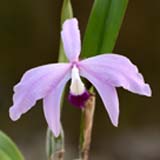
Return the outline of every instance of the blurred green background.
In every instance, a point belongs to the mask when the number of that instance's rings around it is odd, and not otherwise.
[[[160,88],[160,73],[159,75],[160,51],[160,0],[155,0],[151,1],[147,0],[130,0],[126,14],[114,51],[114,53],[122,54],[128,57],[137,65],[144,76],[146,81],[151,85],[153,92],[153,98],[148,98],[130,93],[118,88],[120,103],[120,123],[118,128],[114,128],[110,122],[106,111],[99,97],[97,99],[97,103],[93,130],[91,150],[91,160],[160,160],[160,110],[159,106]],[[56,62],[58,55],[60,27],[60,13],[62,2],[61,0],[4,0],[0,2],[0,128],[13,138],[24,154],[27,160],[45,160],[45,134],[47,125],[43,116],[41,101],[30,111],[26,114],[17,122],[12,122],[8,116],[8,109],[12,104],[12,88],[20,79],[23,73],[30,68],[49,63]],[[73,107],[65,99],[65,104],[62,115],[62,122],[64,127],[66,138],[66,159],[69,160],[77,157],[78,149],[79,128],[80,120],[80,110]],[[72,0],[74,14],[79,20],[81,32],[83,36],[93,0],[82,1]]]

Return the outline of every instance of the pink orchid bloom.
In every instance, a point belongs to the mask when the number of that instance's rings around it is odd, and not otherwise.
[[[31,69],[24,74],[21,80],[14,88],[13,102],[14,102],[13,106],[9,109],[10,118],[14,121],[19,119],[21,115],[25,113],[35,105],[36,101],[43,98],[43,108],[45,117],[49,127],[52,131],[56,137],[60,134],[60,104],[62,93],[67,82],[71,79],[70,91],[69,96],[69,101],[73,104],[80,108],[82,108],[85,102],[89,98],[89,94],[86,89],[85,86],[80,77],[81,76],[85,78],[92,83],[92,84],[96,89],[101,97],[105,107],[114,126],[118,126],[119,109],[119,105],[118,96],[116,91],[116,87],[121,87],[134,93],[147,96],[151,96],[151,90],[149,85],[145,83],[142,75],[138,71],[137,67],[127,58],[121,55],[113,54],[104,54],[89,58],[80,61],[79,56],[81,51],[81,47],[80,32],[78,26],[78,22],[76,18],[72,18],[64,22],[63,27],[61,34],[63,42],[64,49],[67,57],[70,63],[58,63],[45,65]]]

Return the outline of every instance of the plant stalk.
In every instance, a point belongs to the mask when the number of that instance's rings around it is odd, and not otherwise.
[[[89,159],[89,155],[90,149],[91,139],[93,123],[95,107],[95,98],[96,100],[95,94],[92,94],[86,103],[84,109],[82,110],[81,127],[80,144],[80,159],[83,160],[87,160]]]

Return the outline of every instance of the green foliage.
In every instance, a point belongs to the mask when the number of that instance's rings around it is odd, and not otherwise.
[[[61,17],[61,26],[65,20],[69,18],[72,18],[73,17],[73,13],[72,6],[70,0],[64,0],[62,8]]]
[[[128,2],[128,0],[95,0],[93,6],[90,16],[85,34],[83,43],[82,56],[85,57],[95,56],[97,54],[113,52],[112,51],[115,45],[123,18],[125,13]]]
[[[7,154],[7,153],[2,150],[0,150],[0,160],[12,160]]]
[[[21,153],[17,147],[11,139],[1,131],[0,132],[0,160],[24,160],[24,159]]]

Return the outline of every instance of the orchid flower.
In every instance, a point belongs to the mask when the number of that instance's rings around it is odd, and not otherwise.
[[[121,55],[109,53],[100,55],[82,60],[80,62],[79,57],[81,50],[81,46],[80,33],[78,25],[78,22],[76,18],[65,20],[61,34],[64,49],[67,57],[70,63],[59,63],[49,64],[38,67],[31,69],[24,74],[20,82],[14,87],[13,104],[9,111],[10,117],[13,121],[18,120],[22,114],[26,113],[30,109],[34,106],[37,100],[43,99],[43,108],[45,117],[49,127],[52,131],[56,137],[60,134],[60,105],[62,93],[67,82],[71,79],[70,89],[69,96],[69,101],[74,105],[80,108],[84,107],[84,104],[90,95],[80,77],[81,76],[85,78],[92,83],[98,92],[109,115],[111,121],[114,126],[118,126],[119,108],[119,104],[117,92],[115,87],[121,87],[134,93],[147,96],[151,96],[151,90],[149,85],[145,83],[143,77],[139,72],[136,66],[126,57]]]

